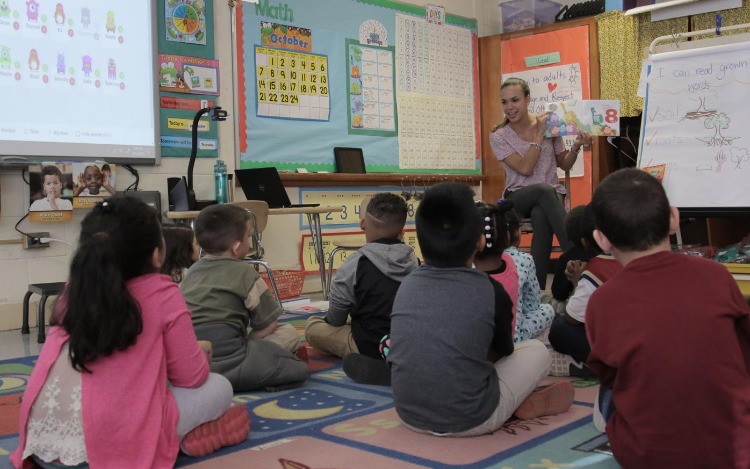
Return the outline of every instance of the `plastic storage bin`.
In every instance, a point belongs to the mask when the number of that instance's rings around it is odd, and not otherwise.
[[[561,8],[561,4],[551,0],[513,0],[499,3],[502,14],[503,32],[509,32],[532,28],[554,23],[555,17]]]

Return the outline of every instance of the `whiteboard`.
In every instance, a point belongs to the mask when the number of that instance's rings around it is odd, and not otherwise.
[[[662,170],[664,187],[672,205],[681,208],[737,209],[750,207],[750,192],[747,188],[750,181],[750,109],[747,99],[750,94],[750,43],[742,42],[652,55],[648,76],[638,164],[640,168],[657,168]]]

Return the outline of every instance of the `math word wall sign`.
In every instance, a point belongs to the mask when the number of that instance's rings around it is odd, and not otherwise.
[[[343,211],[324,214],[320,217],[321,225],[332,228],[354,228],[359,229],[360,207],[363,200],[380,192],[390,192],[400,196],[405,193],[407,208],[407,225],[413,225],[415,213],[419,203],[417,198],[421,199],[424,187],[419,186],[415,188],[409,183],[403,191],[400,187],[359,188],[342,188],[333,190],[310,188],[300,188],[301,204],[317,204],[324,206],[342,207]],[[301,228],[307,228],[306,224],[302,224]]]
[[[257,116],[288,119],[328,121],[330,112],[328,65],[327,56],[308,53],[255,46],[257,97]]]
[[[334,242],[348,242],[359,241],[363,243],[365,239],[363,231],[353,232],[325,233],[322,235],[323,240],[324,262],[327,269],[330,261],[331,253],[336,247]],[[303,270],[308,273],[315,273],[319,271],[319,268],[315,253],[314,244],[310,235],[303,235],[301,244],[300,261]],[[412,229],[404,230],[403,242],[413,248],[417,257],[423,259],[420,248],[417,241],[416,230]],[[357,251],[340,250],[335,254],[333,266],[334,270],[338,269],[348,257]]]

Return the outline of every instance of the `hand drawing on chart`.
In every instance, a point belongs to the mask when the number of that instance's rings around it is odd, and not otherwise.
[[[747,148],[732,147],[731,152],[731,159],[736,165],[734,169],[737,170],[742,170],[742,164],[750,160],[750,155]]]
[[[716,163],[717,162],[716,172],[720,174],[722,167],[723,163],[726,162],[727,158],[723,150],[721,150],[716,154],[715,159]]]

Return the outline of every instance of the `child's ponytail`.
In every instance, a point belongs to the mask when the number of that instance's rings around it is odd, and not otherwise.
[[[483,220],[485,241],[485,249],[477,254],[478,259],[487,258],[494,256],[500,256],[509,245],[509,234],[508,223],[506,219],[506,214],[512,210],[513,205],[512,201],[506,200],[498,202],[498,205],[493,205],[480,201],[477,204]]]
[[[57,319],[70,337],[69,354],[73,367],[80,371],[89,371],[86,365],[103,356],[107,356],[118,350],[123,350],[134,344],[142,329],[142,318],[139,306],[128,290],[127,283],[130,279],[154,271],[152,256],[155,249],[161,246],[160,226],[155,211],[144,203],[134,198],[124,197],[111,199],[97,205],[82,222],[79,245],[71,263],[69,280],[61,300]]]

